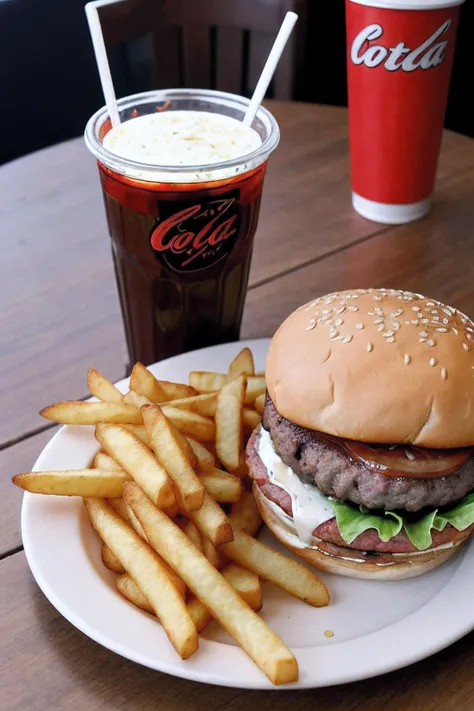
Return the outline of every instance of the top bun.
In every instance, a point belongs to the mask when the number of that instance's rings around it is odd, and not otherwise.
[[[474,445],[474,323],[465,315],[453,308],[418,294],[388,289],[363,289],[335,293],[320,297],[299,308],[283,322],[271,342],[266,364],[266,378],[268,391],[278,412],[287,419],[304,427],[355,440],[385,444],[408,443],[429,448],[450,448]]]

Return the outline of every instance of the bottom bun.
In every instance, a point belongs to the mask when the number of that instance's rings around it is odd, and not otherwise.
[[[267,526],[281,543],[291,551],[313,566],[324,571],[348,577],[363,579],[398,580],[419,576],[437,567],[446,561],[459,549],[469,536],[469,532],[460,537],[449,546],[425,551],[401,554],[375,553],[364,559],[361,551],[328,544],[323,541],[319,542],[314,538],[313,545],[309,546],[301,542],[292,524],[292,519],[288,516],[275,504],[265,497],[256,483],[253,483],[253,493],[262,518]]]

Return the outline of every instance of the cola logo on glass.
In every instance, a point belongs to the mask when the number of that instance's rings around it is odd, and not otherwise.
[[[354,39],[351,49],[351,59],[354,64],[361,65],[371,68],[376,67],[382,64],[386,70],[393,72],[399,70],[406,72],[412,72],[418,69],[426,70],[440,65],[444,60],[445,49],[448,43],[447,39],[441,39],[451,26],[451,20],[447,20],[429,37],[414,49],[407,47],[403,41],[399,42],[393,47],[387,47],[382,44],[370,44],[381,37],[384,31],[382,26],[378,24],[372,24],[363,29]]]
[[[190,203],[166,201],[160,201],[159,206],[160,218],[150,234],[150,242],[160,259],[164,260],[168,266],[178,271],[194,271],[210,267],[225,257],[232,251],[238,236],[240,223],[239,190],[235,190],[218,198]]]

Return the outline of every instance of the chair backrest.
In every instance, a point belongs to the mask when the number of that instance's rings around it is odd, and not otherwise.
[[[294,84],[303,62],[306,0],[120,0],[99,8],[106,49],[137,45],[137,41],[142,42],[139,54],[150,60],[153,72],[151,78],[155,88],[187,87],[216,89],[250,96],[252,92],[276,34],[287,10],[297,11],[300,18],[281,59],[270,88],[270,97],[280,99],[292,99]],[[130,55],[122,55],[122,69],[126,74]],[[144,49],[143,41],[149,46]]]

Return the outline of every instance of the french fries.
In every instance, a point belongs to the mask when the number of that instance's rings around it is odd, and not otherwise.
[[[243,348],[230,364],[228,374],[230,379],[240,374],[249,375],[255,375],[254,361],[252,353],[249,348]]]
[[[142,423],[142,417],[140,411],[137,407],[121,402],[98,402],[64,401],[49,406],[40,410],[40,415],[47,419],[63,424],[84,425],[94,425],[100,422],[110,422],[118,424],[138,424]]]
[[[233,541],[233,533],[232,526],[223,510],[222,510],[206,491],[202,505],[198,510],[187,512],[186,515],[196,526],[200,532],[207,536],[213,544],[217,546],[229,541]]]
[[[176,399],[171,402],[171,406],[176,409],[186,410],[192,412],[208,417],[214,417],[215,415],[217,398],[217,393],[206,393],[186,398]]]
[[[139,395],[143,396],[154,402],[162,402],[168,399],[164,391],[158,381],[148,369],[142,364],[138,362],[133,367],[130,377],[130,389]]]
[[[214,619],[228,631],[275,685],[298,680],[298,665],[292,653],[255,613],[262,605],[261,578],[272,582],[290,594],[316,607],[328,604],[329,596],[324,584],[307,568],[255,539],[263,523],[254,496],[250,493],[245,447],[249,434],[260,424],[264,409],[266,388],[264,375],[257,373],[250,349],[244,347],[232,361],[226,373],[195,371],[189,374],[189,385],[159,380],[142,363],[136,363],[131,373],[129,391],[125,395],[99,372],[90,367],[87,378],[90,391],[100,402],[59,402],[40,411],[46,418],[66,424],[95,426],[95,436],[101,447],[87,470],[28,472],[12,477],[15,484],[30,492],[83,497],[88,518],[101,539],[101,563],[116,575],[117,591],[132,604],[158,617],[177,653],[185,660],[198,649],[198,634]]]
[[[214,441],[216,429],[214,422],[210,419],[194,412],[183,410],[164,404],[161,408],[164,414],[174,425],[181,433],[203,441]]]
[[[329,602],[328,592],[323,582],[305,566],[283,555],[240,530],[234,528],[234,540],[222,546],[223,552],[233,561],[251,570],[261,577],[275,584],[290,594],[315,607],[326,606]],[[127,484],[124,490],[131,485]]]
[[[88,388],[93,396],[102,401],[111,402],[122,402],[122,393],[109,380],[96,370],[93,368],[89,368],[87,379]]]
[[[245,432],[250,433],[261,423],[261,417],[259,413],[255,410],[248,408],[244,407],[242,413],[243,424]]]
[[[216,414],[216,450],[220,461],[231,471],[238,467],[243,437],[242,409],[245,392],[245,376],[238,376],[223,387],[218,395]]]
[[[241,480],[237,477],[222,470],[210,468],[200,473],[199,478],[206,490],[217,503],[234,503],[238,501],[242,493],[243,486]]]
[[[152,546],[168,563],[184,581],[210,613],[242,647],[274,684],[292,683],[298,679],[298,666],[295,657],[282,641],[267,626],[236,593],[231,586],[187,538],[185,534],[162,512],[156,508],[136,484],[129,482],[124,489],[124,499],[132,507],[141,523]],[[149,598],[148,592],[139,584]]]
[[[183,445],[183,438],[159,407],[155,405],[146,405],[142,411],[144,420],[152,448],[158,460],[173,480],[178,498],[183,511],[190,511],[198,509],[202,506],[205,494],[204,488],[194,470],[188,457],[188,450]]]
[[[149,601],[155,614],[159,619],[169,639],[181,658],[186,659],[198,649],[198,637],[196,628],[188,612],[183,599],[177,591],[160,561],[150,546],[145,542],[103,501],[97,498],[87,498],[85,504],[90,520],[100,537],[119,560]],[[151,501],[142,494],[152,507]]]
[[[170,479],[167,473],[147,447],[129,431],[117,425],[100,423],[96,428],[95,435],[101,445],[139,484],[150,497],[154,503],[163,508],[172,505],[175,500],[174,490]],[[107,498],[114,498],[109,493]]]
[[[92,466],[97,469],[101,469],[105,471],[123,471],[123,469],[114,459],[104,452],[100,450],[95,456],[92,463]]]
[[[186,437],[187,440],[192,449],[197,460],[197,464],[201,471],[207,469],[215,467],[216,461],[214,455],[203,444],[191,437]]]
[[[106,544],[103,544],[101,550],[101,560],[105,567],[114,572],[120,575],[126,572],[124,567],[118,558],[111,550]]]
[[[12,480],[15,485],[31,493],[62,496],[79,496],[83,497],[94,496],[106,498],[113,498],[120,497],[125,483],[131,479],[125,471],[117,472],[105,471],[97,469],[85,469],[83,470],[48,471],[39,471],[23,473],[14,476]]]
[[[143,405],[148,404],[152,404],[152,401],[144,395],[139,394],[133,390],[131,390],[123,396],[123,402],[134,406],[140,409]]]
[[[195,371],[190,373],[189,380],[191,386],[197,391],[201,393],[210,393],[220,391],[227,382],[227,375],[223,374],[210,372]]]
[[[262,520],[254,496],[249,492],[243,490],[242,495],[239,501],[232,505],[230,513],[228,517],[234,529],[241,530],[251,536],[256,536],[262,525]]]

